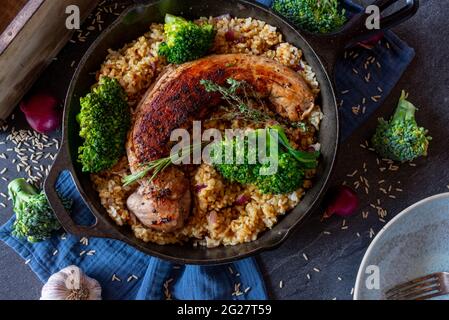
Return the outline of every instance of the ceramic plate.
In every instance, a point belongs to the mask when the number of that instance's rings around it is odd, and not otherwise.
[[[449,193],[443,193],[423,200],[404,210],[390,221],[377,235],[366,252],[359,269],[355,286],[354,300],[374,300],[385,299],[385,291],[398,284],[430,273],[444,271],[449,272]],[[449,295],[438,298],[441,299],[449,299]]]

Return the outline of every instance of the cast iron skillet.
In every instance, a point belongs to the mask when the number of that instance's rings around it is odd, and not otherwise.
[[[365,18],[364,12],[355,16],[339,31],[326,36],[317,36],[304,32],[299,32],[290,24],[267,8],[249,1],[239,0],[222,1],[210,0],[166,0],[152,2],[148,4],[138,4],[128,9],[108,28],[93,43],[82,59],[73,77],[66,97],[63,130],[63,140],[59,153],[45,182],[45,192],[52,207],[65,230],[76,235],[90,237],[106,237],[123,241],[141,251],[148,254],[179,263],[198,264],[217,264],[229,262],[252,255],[263,250],[276,247],[284,241],[289,233],[315,208],[324,192],[332,170],[337,151],[339,136],[339,124],[338,111],[330,77],[316,52],[324,57],[330,72],[338,53],[343,49],[346,44],[370,33],[364,26]],[[174,245],[163,246],[152,243],[146,243],[136,238],[129,227],[120,227],[110,218],[100,202],[97,192],[94,190],[88,174],[83,174],[77,160],[77,150],[81,142],[78,133],[79,129],[75,118],[80,109],[79,98],[87,93],[95,81],[93,74],[98,70],[107,53],[107,48],[119,48],[147,31],[151,22],[162,22],[166,12],[192,19],[202,16],[216,16],[227,14],[238,17],[252,17],[263,20],[279,29],[287,41],[302,49],[306,59],[316,74],[321,87],[321,94],[318,101],[325,115],[319,133],[322,157],[316,180],[312,189],[308,191],[299,205],[286,215],[270,230],[263,233],[254,242],[232,246],[212,248]],[[97,222],[91,226],[81,226],[76,224],[64,208],[55,191],[55,183],[60,173],[66,170],[70,172],[78,190],[95,217]],[[410,18],[418,9],[418,0],[409,0],[406,6],[392,15],[382,19],[381,24],[383,28],[388,28]],[[398,0],[379,0],[374,2],[383,10]],[[312,42],[312,47],[306,39]]]

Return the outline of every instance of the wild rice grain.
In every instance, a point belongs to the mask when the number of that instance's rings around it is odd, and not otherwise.
[[[121,282],[121,279],[120,278],[115,275],[117,274],[113,274],[112,279],[112,281],[116,281]]]

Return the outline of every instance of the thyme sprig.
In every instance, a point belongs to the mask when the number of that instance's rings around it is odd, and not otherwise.
[[[257,98],[258,97],[253,88],[244,81],[239,81],[229,77],[226,81],[229,87],[220,86],[216,83],[209,80],[202,79],[200,82],[205,88],[206,92],[217,92],[221,94],[223,99],[228,103],[230,110],[225,116],[230,119],[241,118],[248,119],[257,122],[265,121],[271,119],[268,115],[261,111],[250,106],[249,99],[248,90],[251,90],[252,96]],[[242,90],[243,98],[237,94],[238,90]]]
[[[145,163],[140,166],[144,168],[139,171],[129,175],[125,176],[122,180],[123,185],[126,186],[130,185],[139,180],[147,176],[151,172],[153,173],[147,182],[151,182],[157,175],[163,171],[173,163],[172,155],[158,159]],[[180,149],[181,155],[178,159],[179,162],[181,162],[192,154],[197,148],[201,148],[206,142],[195,144],[186,146]]]

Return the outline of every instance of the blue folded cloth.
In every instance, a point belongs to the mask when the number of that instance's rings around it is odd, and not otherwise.
[[[14,249],[20,256],[29,261],[29,265],[43,283],[50,275],[69,265],[76,265],[83,269],[88,275],[98,280],[102,286],[104,299],[165,299],[168,295],[174,299],[267,299],[267,294],[262,277],[254,258],[248,258],[230,264],[218,266],[176,266],[171,263],[146,255],[119,241],[107,239],[91,238],[86,246],[78,237],[59,233],[48,240],[34,244],[12,237],[11,232],[14,216],[0,228],[0,239]],[[342,138],[348,137],[354,129],[364,122],[381,103],[394,86],[414,56],[414,51],[392,33],[387,32],[383,41],[372,50],[354,49],[356,53],[338,62],[336,67],[337,93],[339,101],[343,101],[341,112]],[[76,189],[68,173],[62,172],[56,187],[64,195],[74,200],[73,215],[79,224],[87,225],[93,222],[93,218]],[[369,64],[368,70],[364,69],[365,60],[375,56],[375,62]],[[371,80],[367,83],[364,78],[371,69]],[[361,8],[345,0],[355,11]],[[376,102],[369,98],[378,95],[382,96]],[[271,0],[259,0],[269,6]],[[360,103],[358,115],[354,113]],[[353,73],[354,68],[358,70],[358,74]],[[376,61],[380,63],[381,69],[377,66]],[[366,101],[362,104],[364,96]],[[389,48],[384,44],[389,43]]]

